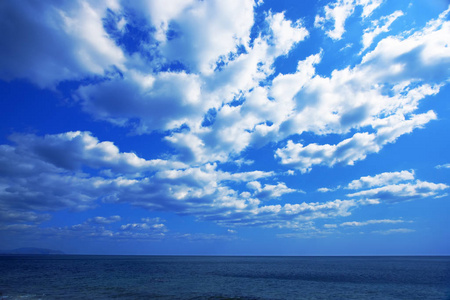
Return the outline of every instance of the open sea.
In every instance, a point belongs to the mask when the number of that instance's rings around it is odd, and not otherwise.
[[[164,256],[97,256],[75,255],[44,255],[40,256],[20,255],[8,256],[0,256],[0,299],[185,299],[380,299],[450,299],[450,257],[270,257]]]

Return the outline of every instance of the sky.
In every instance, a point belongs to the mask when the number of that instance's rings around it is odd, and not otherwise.
[[[204,255],[450,255],[450,139],[450,8],[448,0],[326,0],[308,1],[286,0],[174,0],[98,1],[78,0],[20,1],[0,1],[0,245],[3,250],[24,247],[51,248],[74,254]]]

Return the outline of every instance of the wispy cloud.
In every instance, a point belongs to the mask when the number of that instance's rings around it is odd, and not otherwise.
[[[372,27],[366,29],[364,32],[362,39],[363,47],[362,52],[371,46],[375,38],[376,37],[382,33],[390,31],[389,30],[389,28],[394,21],[398,18],[404,15],[402,11],[396,11],[388,16],[383,17],[378,20],[372,22]]]
[[[409,221],[399,220],[382,219],[380,220],[371,220],[359,222],[357,221],[353,221],[341,223],[339,226],[344,227],[346,226],[351,227],[357,227],[370,225],[375,224],[392,224],[408,222]]]
[[[443,168],[446,169],[450,168],[450,163],[446,163],[448,164],[437,165],[435,168],[439,169]]]
[[[329,4],[324,7],[324,16],[316,15],[314,26],[326,30],[326,34],[331,38],[335,40],[340,40],[345,32],[345,23],[348,17],[354,13],[356,6],[362,6],[363,10],[362,13],[362,17],[367,17],[384,1],[380,0],[338,0],[334,2]],[[330,22],[332,25],[330,30]]]
[[[386,235],[395,234],[406,233],[410,233],[415,232],[415,230],[406,228],[399,228],[395,229],[384,230],[376,231],[372,231],[372,233]]]

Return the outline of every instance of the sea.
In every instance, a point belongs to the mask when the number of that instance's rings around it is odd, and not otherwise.
[[[0,259],[0,300],[19,299],[228,299],[398,299],[450,299],[450,257],[425,257],[421,256],[393,257],[286,257],[212,256],[101,256],[79,255],[2,255]]]

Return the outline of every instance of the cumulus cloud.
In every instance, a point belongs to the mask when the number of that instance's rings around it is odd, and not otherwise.
[[[246,46],[249,41],[250,30],[253,24],[253,8],[254,2],[250,0],[240,1],[236,0],[230,1],[224,1],[214,0],[212,1],[183,1],[189,4],[183,8],[183,6],[177,6],[184,11],[172,16],[163,21],[171,32],[172,38],[167,38],[168,32],[165,32],[165,39],[159,39],[163,42],[160,47],[162,55],[167,59],[173,61],[179,61],[186,65],[191,72],[200,72],[206,74],[213,72],[220,57],[226,57],[230,52],[235,52],[237,47],[242,45]],[[166,5],[157,4],[158,9],[167,11]],[[158,10],[153,10],[152,17],[158,16]],[[152,0],[152,8],[156,7]],[[160,31],[159,36],[163,36]],[[183,48],[183,52],[178,50]],[[164,23],[163,25],[158,28],[164,27]]]
[[[299,19],[294,23],[291,21],[285,19],[284,13],[279,13],[275,14],[269,13],[267,20],[273,35],[271,41],[270,41],[273,45],[279,52],[279,54],[286,55],[291,49],[295,44],[305,39],[309,34],[309,32],[303,26]]]
[[[317,190],[318,192],[323,193],[332,192],[337,190],[341,188],[342,187],[338,186],[334,188],[329,188],[325,187],[319,188]]]
[[[285,94],[285,98],[292,98],[295,109],[279,128],[278,139],[305,132],[312,132],[319,135],[335,133],[342,134],[349,132],[351,128],[361,132],[356,132],[353,136],[333,145],[320,145],[313,143],[306,145],[288,140],[286,146],[277,150],[276,154],[282,164],[294,166],[304,172],[309,171],[312,166],[319,164],[332,166],[338,163],[351,164],[365,158],[368,154],[378,152],[383,146],[437,118],[433,111],[414,115],[420,101],[426,97],[437,94],[449,76],[447,53],[444,41],[448,35],[448,24],[445,20],[446,11],[439,18],[427,24],[424,28],[413,33],[383,39],[372,52],[365,55],[361,64],[340,70],[334,70],[330,77],[317,76],[313,67],[306,84],[300,80],[289,82],[287,76],[273,81],[273,86],[284,81],[284,89],[293,93]]]
[[[167,231],[165,224],[161,223],[162,221],[157,218],[156,219],[144,218],[142,219],[143,223],[133,223],[125,224],[120,226],[120,230],[125,231],[158,231],[163,232]]]
[[[214,220],[220,225],[229,227],[236,226],[254,226],[274,228],[295,228],[302,227],[304,223],[316,219],[349,216],[352,210],[358,206],[357,202],[353,200],[337,200],[322,202],[312,202],[308,203],[304,202],[299,204],[267,205],[253,208],[250,214],[237,213],[228,215],[227,218],[223,217],[222,218],[214,217]],[[206,217],[206,220],[211,219]]]
[[[121,217],[118,215],[113,215],[115,216],[106,217],[98,216],[87,220],[87,223],[104,224],[109,224],[117,222],[121,220]]]
[[[414,171],[401,171],[399,172],[386,172],[372,176],[364,176],[359,179],[351,181],[346,188],[351,189],[357,189],[370,188],[376,186],[381,186],[393,184],[404,181],[409,181],[414,179]]]
[[[377,153],[386,144],[394,142],[401,135],[412,132],[415,128],[419,128],[433,119],[436,119],[434,112],[430,111],[424,114],[414,116],[408,120],[402,120],[402,118],[397,118],[390,127],[379,127],[377,134],[369,133],[356,133],[350,138],[346,139],[335,145],[319,145],[314,143],[304,146],[300,143],[295,143],[290,139],[284,148],[280,148],[276,150],[276,156],[281,159],[281,163],[299,169],[302,173],[309,172],[314,165],[322,165],[333,166],[339,163],[346,165],[353,165],[356,161],[364,159],[368,154]]]
[[[283,183],[277,183],[277,185],[265,184],[263,188],[261,184],[261,183],[257,181],[252,181],[247,183],[247,187],[255,191],[253,194],[254,197],[264,200],[274,198],[280,198],[283,194],[296,192],[296,190],[294,189],[289,188]]]
[[[159,49],[155,59],[170,65],[175,62],[185,63],[182,71],[141,70],[133,66],[121,72],[120,76],[111,76],[103,82],[80,87],[76,94],[86,111],[98,118],[120,125],[129,125],[132,119],[137,133],[145,133],[157,130],[173,130],[185,125],[190,129],[186,132],[176,132],[166,138],[178,149],[193,152],[198,157],[206,156],[211,160],[223,159],[221,155],[214,155],[210,158],[210,152],[218,149],[208,149],[213,139],[223,143],[216,148],[224,149],[225,156],[234,151],[239,153],[251,142],[246,130],[253,130],[265,122],[268,109],[260,106],[263,114],[249,111],[249,107],[235,108],[226,103],[233,101],[238,94],[247,93],[273,72],[272,65],[276,58],[287,53],[299,42],[307,38],[308,32],[298,20],[294,22],[286,19],[283,13],[268,14],[265,21],[269,29],[263,36],[256,38],[250,45],[250,29],[253,24],[253,1],[246,1],[244,10],[240,1],[232,5],[228,2],[218,1],[209,2],[193,1],[185,7],[183,14],[177,13],[172,21],[161,21],[161,24],[169,24],[176,29],[164,29],[167,25],[161,25],[158,30],[176,31],[173,38],[165,38],[158,45]],[[231,143],[224,138],[227,130],[239,131],[240,141],[227,146]],[[211,127],[204,128],[203,123],[204,117],[211,111],[218,112]],[[247,121],[234,124],[233,129],[227,129],[232,121],[237,118]],[[186,139],[195,141],[192,145],[185,143]],[[180,52],[180,46],[185,50]]]

